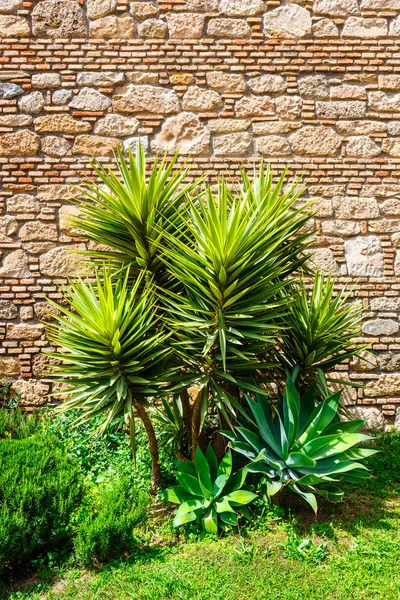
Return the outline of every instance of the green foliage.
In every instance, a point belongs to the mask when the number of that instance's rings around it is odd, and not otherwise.
[[[178,527],[186,523],[194,521],[201,521],[203,529],[208,533],[216,535],[219,527],[225,530],[230,527],[237,525],[238,521],[236,511],[241,512],[246,515],[248,510],[242,508],[256,498],[256,494],[243,488],[247,472],[243,469],[232,474],[232,456],[230,450],[225,454],[219,465],[214,450],[209,445],[205,457],[198,446],[195,461],[177,462],[177,471],[176,476],[181,484],[161,492],[161,496],[172,503],[179,504],[174,520],[174,525]]]
[[[357,354],[366,347],[353,339],[361,334],[362,310],[354,304],[348,302],[349,293],[344,286],[335,295],[333,278],[316,272],[311,290],[308,290],[304,281],[300,281],[285,288],[282,294],[286,301],[288,312],[284,318],[284,327],[290,332],[279,340],[279,351],[275,354],[284,377],[288,371],[300,386],[305,389],[316,383],[322,398],[329,394],[327,388],[324,373],[331,370],[338,364]]]
[[[79,514],[76,534],[74,538],[74,548],[77,559],[82,565],[92,565],[97,562],[104,562],[114,556],[120,555],[125,551],[133,549],[135,540],[133,530],[136,525],[143,524],[147,515],[148,495],[135,489],[127,477],[123,477],[96,488],[92,488],[91,501],[88,507],[83,508]]]
[[[18,408],[8,408],[2,407],[0,410],[0,438],[24,439],[29,437],[35,433],[40,429],[41,418],[37,412],[30,414],[23,412]]]
[[[310,538],[300,538],[294,534],[289,536],[285,544],[282,544],[284,550],[283,555],[289,558],[298,559],[313,563],[318,563],[326,559],[328,555],[328,548],[326,542],[321,542],[317,544]]]
[[[69,540],[71,536],[70,517],[79,504],[82,493],[79,467],[63,452],[50,443],[29,439],[0,439],[0,572],[31,558],[34,553],[55,548]]]
[[[359,443],[371,439],[367,436],[359,433],[365,420],[339,421],[338,412],[340,393],[330,396],[316,406],[313,388],[300,399],[292,380],[288,377],[284,394],[279,399],[277,408],[273,407],[263,394],[257,394],[255,399],[245,396],[251,412],[246,422],[241,421],[234,432],[223,432],[230,440],[230,446],[251,461],[247,468],[249,472],[260,473],[265,476],[268,495],[273,496],[285,486],[305,499],[317,513],[317,494],[331,501],[340,501],[344,492],[336,485],[340,482],[352,482],[359,483],[369,477],[368,469],[358,461],[375,454],[376,450],[364,448],[353,448]]]
[[[179,395],[175,394],[170,398],[162,397],[160,406],[155,405],[151,407],[154,416],[167,439],[167,443],[171,445],[175,449],[181,449],[185,435],[185,429],[184,425],[182,401]]]

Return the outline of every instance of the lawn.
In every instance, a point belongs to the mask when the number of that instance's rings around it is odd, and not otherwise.
[[[90,599],[133,600],[298,600],[308,599],[329,600],[397,600],[400,596],[400,434],[385,434],[376,442],[383,452],[369,459],[374,477],[365,483],[362,489],[349,489],[344,503],[337,505],[322,503],[317,519],[302,501],[284,498],[281,506],[270,507],[261,500],[256,508],[257,517],[247,530],[243,524],[239,533],[225,535],[217,540],[201,535],[191,526],[179,534],[172,528],[170,515],[157,503],[145,530],[138,531],[138,547],[131,555],[92,570],[79,569],[70,558],[49,556],[36,562],[31,572],[20,575],[3,587],[3,598],[14,600]]]

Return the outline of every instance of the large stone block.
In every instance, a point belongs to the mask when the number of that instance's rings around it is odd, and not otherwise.
[[[131,118],[116,114],[107,114],[105,117],[97,121],[94,127],[94,132],[99,135],[125,137],[135,134],[139,126],[139,121],[135,118]]]
[[[354,197],[339,197],[333,199],[333,205],[336,218],[344,220],[378,218],[379,216],[379,209],[377,201],[375,198]]]
[[[7,377],[14,377],[20,375],[20,364],[18,358],[14,357],[8,357],[0,356],[0,378]]]
[[[358,406],[360,405],[349,408],[355,419],[366,419],[367,421],[363,429],[370,430],[374,430],[383,431],[385,428],[385,419],[383,414],[380,409],[376,407],[366,406]]]
[[[87,0],[86,6],[87,14],[88,19],[97,19],[108,15],[114,12],[117,6],[117,0]]]
[[[75,119],[71,116],[67,114],[51,114],[36,118],[34,122],[35,130],[40,133],[54,133],[77,134],[87,132],[91,130],[91,125],[89,122]]]
[[[388,319],[378,318],[367,321],[363,324],[362,329],[363,333],[370,336],[390,336],[396,334],[399,330],[399,322],[392,319]]]
[[[340,275],[340,268],[338,263],[331,249],[324,247],[314,249],[311,256],[311,260],[315,269],[315,265],[321,272],[334,275]]]
[[[182,101],[182,106],[185,111],[198,111],[202,112],[204,111],[215,110],[223,106],[223,100],[217,92],[195,86],[191,86],[184,95]]]
[[[273,115],[275,112],[275,104],[273,99],[268,96],[246,96],[235,102],[235,112],[238,117],[262,116]]]
[[[37,220],[33,221],[30,221],[24,224],[21,228],[19,232],[19,237],[21,241],[56,241],[58,237],[57,227],[54,223],[43,222]]]
[[[29,324],[25,323],[13,324],[9,323],[7,326],[7,338],[10,340],[26,340],[33,341],[41,337],[44,331],[44,326],[41,324]]]
[[[203,33],[205,18],[204,14],[186,13],[167,13],[167,21],[170,39],[197,39],[202,37]]]
[[[131,39],[136,37],[137,29],[134,20],[128,15],[126,15],[119,17],[115,15],[109,15],[90,22],[89,25],[89,31],[90,37],[98,39]]]
[[[393,94],[389,95],[384,92],[380,91],[376,91],[372,92],[369,92],[368,97],[369,109],[379,112],[400,112],[400,94]]]
[[[207,30],[207,35],[216,37],[239,38],[245,38],[249,36],[251,32],[251,29],[247,22],[242,19],[234,18],[211,18],[208,23]]]
[[[30,36],[30,29],[28,21],[24,18],[19,16],[13,15],[0,15],[0,38],[24,38]]]
[[[73,250],[80,250],[85,249],[84,244],[73,246],[62,246],[56,247],[46,252],[40,256],[40,271],[42,275],[57,278],[63,278],[75,276],[83,271],[83,267],[81,267],[82,257],[75,253],[71,252]]]
[[[339,16],[356,15],[360,14],[360,9],[357,0],[316,0],[313,6],[313,12],[316,14],[328,15],[333,16]]]
[[[342,139],[332,128],[326,127],[321,127],[305,126],[289,136],[289,141],[292,149],[296,154],[303,155],[332,156],[336,155],[342,143]]]
[[[30,380],[19,379],[11,385],[11,389],[13,393],[17,393],[20,395],[19,406],[34,407],[36,408],[42,406],[46,403],[49,390],[49,385],[34,379]]]
[[[381,153],[381,149],[370,137],[366,136],[353,136],[348,139],[346,147],[346,153],[348,156],[361,157],[373,157],[378,155]]]
[[[215,136],[213,140],[214,154],[221,156],[230,156],[247,154],[251,145],[252,139],[249,133],[245,132],[240,132],[236,133],[231,133]]]
[[[311,27],[312,23],[310,13],[304,8],[295,4],[287,4],[289,5],[279,7],[264,14],[263,25],[265,35],[274,38],[284,38],[293,39],[306,37],[311,35]]]
[[[64,156],[70,152],[71,148],[71,143],[62,137],[54,136],[49,136],[42,139],[42,151],[49,156],[54,157],[60,157]]]
[[[366,112],[366,103],[361,101],[317,101],[315,105],[316,113],[319,118],[326,119],[361,118],[365,116]]]
[[[30,277],[31,275],[30,271],[28,267],[28,257],[23,250],[15,250],[6,255],[3,259],[0,265],[0,278],[21,278]]]
[[[262,136],[255,139],[256,148],[259,153],[268,157],[279,156],[286,156],[291,154],[291,149],[287,139],[281,136],[277,135],[265,135],[267,136]]]
[[[77,74],[77,84],[81,86],[109,87],[112,87],[118,84],[122,84],[124,81],[124,73],[119,71],[104,71],[100,70],[98,71],[82,71]]]
[[[112,100],[114,111],[122,113],[129,114],[145,112],[160,115],[169,114],[179,112],[180,108],[180,102],[175,90],[149,85],[128,85],[121,94],[114,95]]]
[[[100,111],[104,111],[111,106],[112,103],[111,98],[101,93],[94,89],[89,87],[86,87],[81,89],[78,93],[69,103],[69,107],[82,111],[91,111],[95,112]]]
[[[15,157],[16,156],[35,156],[39,153],[40,141],[39,136],[26,129],[21,131],[5,134],[0,137],[0,156],[6,157],[9,156]]]
[[[7,300],[0,300],[0,320],[7,320],[16,318],[18,314],[18,310],[16,305],[12,302]]]
[[[153,151],[158,152],[163,152],[167,150],[171,153],[175,153],[178,149],[183,154],[191,154],[196,155],[209,153],[210,139],[210,130],[202,124],[197,115],[187,112],[183,112],[176,116],[169,117],[162,126],[161,130],[156,136],[152,144]]]
[[[223,14],[230,16],[253,16],[259,14],[265,10],[265,3],[261,0],[219,0],[219,11]]]
[[[251,91],[256,94],[272,93],[285,92],[287,85],[286,81],[281,75],[271,74],[268,73],[260,76],[249,79],[248,84]]]
[[[82,9],[77,1],[73,0],[44,0],[36,4],[32,12],[32,27],[34,36],[44,38],[85,38],[87,34],[87,28]]]
[[[370,236],[359,237],[345,241],[345,254],[348,272],[350,276],[375,277],[382,277],[384,272],[384,263],[383,250],[379,236],[368,235]]]
[[[213,72],[207,73],[206,77],[207,81],[207,85],[217,92],[222,93],[238,93],[246,91],[246,86],[244,80],[244,76],[240,74],[229,73],[220,71],[215,71]]]
[[[121,141],[117,138],[92,135],[80,135],[76,137],[73,148],[73,154],[99,157],[112,156],[121,145]]]
[[[329,98],[330,92],[329,80],[325,75],[321,74],[314,74],[312,75],[303,76],[298,79],[298,86],[299,92],[302,96],[307,97],[320,99]]]
[[[369,38],[373,39],[387,36],[388,30],[387,20],[383,18],[373,18],[349,17],[345,22],[342,33],[342,37],[347,38]]]
[[[392,374],[388,375],[381,375],[379,378],[368,383],[364,390],[365,397],[379,397],[396,396],[400,396],[400,375],[396,374]]]
[[[151,18],[145,21],[138,26],[138,32],[140,37],[144,38],[157,39],[161,39],[166,37],[168,32],[168,28],[165,22],[160,19]]]

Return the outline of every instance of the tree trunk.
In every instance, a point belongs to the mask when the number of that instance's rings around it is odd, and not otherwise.
[[[152,470],[151,483],[152,493],[155,493],[160,486],[161,474],[159,456],[158,443],[153,426],[145,408],[138,402],[134,401],[134,406],[144,426],[148,437],[150,454],[152,459]]]
[[[198,392],[197,397],[195,398],[192,410],[191,431],[191,459],[194,460],[198,443],[199,436],[200,432],[200,424],[201,408],[204,390],[202,387]]]
[[[183,390],[180,395],[182,404],[183,419],[187,437],[188,438],[189,446],[191,446],[192,442],[192,409],[190,405],[189,395],[187,390]]]

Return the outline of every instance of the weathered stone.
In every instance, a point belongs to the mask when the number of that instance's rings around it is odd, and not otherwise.
[[[279,135],[288,133],[292,132],[300,127],[300,124],[286,121],[263,121],[259,122],[253,122],[253,131],[255,135]]]
[[[391,237],[391,241],[393,245],[395,248],[399,248],[400,246],[400,232],[396,232],[398,233],[394,233]]]
[[[372,185],[366,184],[361,189],[361,195],[366,196],[375,196],[381,198],[387,198],[392,196],[396,194],[400,194],[400,184],[376,184]]]
[[[400,6],[399,0],[361,0],[361,6],[360,4],[361,9],[365,9],[380,10],[390,9],[399,10]]]
[[[382,151],[392,157],[400,157],[400,138],[387,138],[382,141]]]
[[[346,220],[375,218],[379,217],[379,209],[378,204],[375,198],[353,197],[341,197],[333,199],[333,205],[336,218]]]
[[[170,83],[174,85],[189,85],[194,83],[195,82],[195,78],[193,74],[192,73],[178,72],[176,73],[171,73],[169,77],[170,79]]]
[[[376,336],[388,336],[393,335],[398,332],[399,328],[399,323],[391,319],[379,319],[373,319],[368,321],[363,324],[362,329],[363,333],[367,335]]]
[[[381,149],[370,137],[366,136],[356,136],[349,138],[346,147],[346,153],[348,156],[361,157],[371,157],[379,155],[381,153]]]
[[[65,139],[61,137],[53,136],[49,136],[42,139],[42,151],[49,156],[54,157],[61,157],[66,155],[71,149],[71,144]]]
[[[400,15],[398,15],[390,24],[389,31],[389,35],[392,36],[396,36],[400,35]]]
[[[5,83],[1,83],[0,86],[0,99],[7,99],[19,96],[24,93],[24,91],[22,87],[18,85],[11,83],[7,82]]]
[[[157,39],[161,39],[166,37],[168,32],[168,28],[165,22],[160,19],[151,18],[145,21],[139,25],[138,30],[139,36],[143,38]]]
[[[103,17],[89,23],[89,31],[90,37],[100,39],[133,39],[136,35],[136,26],[132,18],[128,15],[119,17],[115,15],[111,15],[109,16]]]
[[[53,366],[57,364],[57,360],[42,353],[37,353],[39,354],[34,355],[32,362],[32,372],[34,376],[38,378],[48,376],[51,372]]]
[[[369,226],[369,231],[372,233],[387,234],[394,233],[400,231],[400,220],[388,219],[380,219],[382,220],[370,221]]]
[[[71,99],[73,95],[73,94],[72,90],[62,89],[53,92],[52,97],[52,103],[55,105],[63,106],[67,104]]]
[[[38,135],[28,130],[22,130],[0,136],[0,156],[35,156],[38,154],[40,145],[40,139]]]
[[[159,12],[157,6],[151,2],[130,2],[130,11],[134,18],[138,20],[143,20],[151,18],[158,16]]]
[[[274,100],[268,96],[246,96],[235,102],[235,112],[238,117],[263,116],[275,114],[275,107]]]
[[[382,296],[384,297],[372,298],[370,304],[370,308],[372,311],[385,312],[400,312],[400,296]]]
[[[366,103],[361,101],[317,101],[315,104],[316,116],[323,119],[360,118],[366,115]]]
[[[44,0],[36,4],[32,12],[32,27],[34,36],[45,38],[85,38],[87,34],[87,28],[81,7],[78,2],[71,0]]]
[[[376,430],[380,431],[384,430],[385,426],[385,419],[383,414],[380,409],[376,407],[366,406],[358,406],[360,405],[349,408],[355,419],[368,419],[364,427],[365,430]]]
[[[0,15],[0,38],[24,38],[30,36],[30,29],[28,21],[24,18],[19,16],[11,15]]]
[[[328,185],[324,183],[319,185],[311,185],[307,188],[311,196],[322,196],[332,198],[336,196],[343,195],[345,194],[346,186],[342,184],[338,184]]]
[[[18,358],[9,357],[5,357],[1,356],[0,359],[0,377],[12,377],[20,375],[20,364]]]
[[[268,156],[285,156],[291,154],[291,150],[288,142],[286,138],[276,135],[267,135],[255,139],[256,148],[259,153]]]
[[[223,106],[223,101],[217,92],[195,86],[189,87],[182,100],[182,106],[185,111],[203,111],[214,110]]]
[[[77,74],[77,84],[81,86],[109,87],[111,87],[124,82],[124,73],[119,71],[104,71],[100,70],[98,71],[82,71]]]
[[[39,201],[46,202],[51,202],[58,201],[69,200],[77,196],[77,192],[74,187],[69,185],[57,184],[47,184],[39,186],[37,196]]]
[[[388,75],[378,75],[378,84],[379,88],[383,90],[394,91],[400,91],[400,75],[396,74],[392,74]]]
[[[298,79],[298,86],[299,92],[302,96],[307,97],[324,99],[322,98],[329,98],[330,92],[329,81],[326,76],[321,74],[314,75],[304,76]]]
[[[249,79],[248,85],[251,91],[256,94],[270,93],[274,93],[281,92],[285,91],[287,86],[286,81],[282,76],[273,74],[265,74],[258,77],[253,78]]]
[[[400,396],[400,375],[393,374],[389,375],[382,375],[377,379],[370,382],[367,385],[364,389],[364,393],[366,397],[375,397],[396,396]]]
[[[339,134],[346,135],[354,136],[373,135],[380,135],[387,130],[387,125],[385,122],[373,121],[369,121],[363,120],[361,121],[338,121],[335,126]]]
[[[343,84],[335,86],[331,88],[330,95],[332,100],[366,100],[367,97],[365,87],[358,85],[349,84],[343,83]]]
[[[331,220],[327,220],[322,223],[322,233],[330,235],[340,237],[351,236],[359,234],[361,230],[360,223],[356,221],[342,220],[337,219],[332,221]]]
[[[77,235],[78,233],[77,229],[73,227],[70,221],[71,218],[77,217],[81,214],[79,208],[74,205],[69,204],[61,206],[59,213],[59,219],[60,231],[65,234],[69,236]]]
[[[382,18],[374,18],[348,17],[345,22],[342,33],[342,37],[361,38],[373,38],[371,39],[387,36],[388,32],[387,20]]]
[[[345,242],[345,256],[349,275],[367,277],[379,277],[383,276],[384,268],[384,262],[383,251],[380,239],[378,236],[369,235],[364,237],[358,237]]]
[[[21,406],[27,406],[38,407],[43,406],[46,402],[50,386],[34,379],[30,380],[20,379],[12,384],[11,389],[13,393],[17,393],[20,395],[19,404]]]
[[[18,221],[14,218],[9,215],[0,216],[0,242],[3,243],[11,242],[13,237],[16,233],[18,229]]]
[[[291,39],[300,38],[311,35],[311,27],[312,23],[310,13],[304,8],[295,4],[289,4],[272,10],[264,14],[263,22],[264,34],[269,37],[278,38],[286,38]]]
[[[395,217],[400,217],[400,198],[396,197],[398,198],[392,198],[388,200],[387,200],[381,204],[381,211],[382,215],[386,216]]]
[[[91,111],[95,112],[100,111],[104,111],[111,106],[112,103],[111,98],[102,94],[98,91],[89,87],[86,87],[81,89],[77,95],[69,102],[69,106],[78,110],[85,111]]]
[[[3,14],[10,14],[12,13],[23,6],[23,0],[0,0],[0,13]]]
[[[324,127],[305,126],[289,136],[289,141],[292,149],[296,154],[303,155],[309,155],[332,156],[336,154],[340,147],[342,140],[332,128]]]
[[[340,275],[340,269],[338,263],[330,249],[325,247],[314,249],[311,256],[311,262],[318,268],[321,272],[334,275]]]
[[[0,115],[0,127],[25,127],[31,125],[33,122],[33,117],[29,115],[15,114],[8,115]]]
[[[140,143],[144,149],[145,152],[148,152],[150,146],[149,144],[149,140],[148,136],[135,136],[127,138],[123,142],[123,147],[126,151],[130,149],[134,154],[136,152],[138,143],[140,142]]]
[[[219,12],[226,15],[231,16],[252,16],[260,13],[265,10],[265,3],[261,0],[219,0]]]
[[[378,355],[378,361],[380,369],[385,372],[400,371],[400,353],[389,352],[387,353],[383,353]]]
[[[252,139],[249,133],[245,132],[239,132],[235,133],[230,133],[213,137],[213,147],[215,155],[242,155],[248,153]]]
[[[13,213],[35,213],[39,212],[39,203],[36,198],[27,194],[18,194],[7,199],[7,212],[12,214]]]
[[[204,154],[209,152],[210,138],[210,132],[208,128],[204,126],[194,113],[183,112],[178,115],[170,117],[165,121],[160,131],[156,136],[152,144],[153,151],[167,151],[174,154],[178,149],[183,154],[191,154],[195,155]]]
[[[334,37],[332,38],[338,37],[339,34],[338,29],[334,22],[330,19],[326,18],[323,18],[318,21],[314,22],[312,26],[312,33],[313,37],[318,38],[325,38]]]
[[[57,278],[64,278],[77,275],[79,273],[84,269],[81,267],[82,257],[76,254],[71,252],[71,250],[80,250],[85,249],[85,245],[81,244],[76,246],[58,246],[41,255],[40,260],[40,271],[42,275]]]
[[[109,114],[95,123],[94,132],[99,135],[122,137],[126,137],[135,134],[139,126],[139,121],[135,118],[131,118],[116,114]]]
[[[213,72],[207,73],[206,77],[207,79],[207,84],[214,90],[221,93],[235,93],[244,92],[246,88],[243,75],[239,74],[228,73],[219,71],[215,71]]]
[[[78,120],[67,114],[51,114],[45,116],[39,117],[35,119],[34,124],[36,131],[42,133],[57,133],[76,134],[90,131],[91,125],[88,121]]]
[[[320,198],[313,206],[313,208],[316,212],[318,217],[323,218],[329,217],[333,217],[333,202],[331,198]]]
[[[55,73],[49,72],[51,73],[37,73],[33,74],[31,79],[32,87],[41,89],[52,88],[56,88],[61,86],[61,76],[59,73]]]
[[[50,321],[54,319],[54,314],[59,314],[59,310],[52,306],[49,302],[45,301],[36,302],[34,306],[34,311],[37,319],[41,321]]]
[[[11,301],[5,300],[0,300],[0,320],[8,320],[16,318],[18,314],[18,309]]]
[[[25,323],[19,324],[7,324],[7,338],[11,340],[15,339],[30,340],[35,340],[41,337],[43,333],[44,328],[42,324],[29,325]]]
[[[246,131],[250,126],[252,122],[248,119],[242,119],[220,118],[218,119],[212,119],[208,121],[208,126],[211,132],[216,133],[232,133],[242,131]]]
[[[167,21],[170,39],[197,39],[202,37],[205,19],[205,16],[201,14],[189,13],[167,13]]]
[[[187,9],[191,11],[218,12],[218,0],[186,0]]]
[[[24,224],[21,228],[19,234],[19,238],[23,241],[44,241],[48,240],[53,241],[57,240],[58,234],[56,225],[51,223],[38,221],[30,221]]]
[[[213,18],[209,20],[207,28],[207,35],[211,36],[220,37],[245,38],[249,36],[251,32],[251,29],[247,22],[242,19],[226,18]]]
[[[127,73],[127,77],[129,82],[135,84],[146,84],[155,85],[158,83],[159,77],[158,73],[151,72],[147,71],[143,72],[144,71],[135,71],[137,72]],[[194,82],[194,77],[193,80]]]
[[[276,98],[276,110],[279,117],[284,120],[294,120],[300,117],[303,103],[302,98],[298,96],[280,96]]]
[[[360,14],[360,11],[357,0],[316,0],[313,6],[313,11],[315,14],[319,14],[335,16],[339,16],[356,15]]]
[[[114,12],[117,6],[117,0],[87,0],[86,6],[88,19],[97,19],[108,15]]]
[[[177,95],[174,90],[165,88],[147,85],[130,85],[125,89],[123,94],[114,96],[112,100],[114,111],[128,114],[146,112],[159,115],[179,112],[180,108],[180,103]]]
[[[31,275],[30,271],[28,267],[28,258],[23,250],[15,250],[4,257],[0,267],[0,277],[5,278],[23,278],[28,277]]]
[[[368,100],[370,109],[380,112],[400,112],[400,94],[394,94],[389,96],[385,93],[380,91],[374,92],[369,92],[368,96]]]
[[[36,114],[40,113],[43,108],[45,104],[45,100],[43,94],[37,91],[31,93],[22,97],[18,101],[18,105],[21,111],[24,112]]]
[[[377,359],[375,355],[369,351],[363,350],[357,355],[353,356],[350,363],[350,367],[353,371],[360,372],[365,372],[377,369]]]
[[[93,156],[97,157],[102,156],[112,156],[115,151],[121,146],[121,141],[117,138],[97,136],[98,135],[80,135],[76,137],[73,148],[73,154]]]
[[[399,276],[400,274],[400,251],[398,250],[396,250],[394,262],[394,271],[396,276]]]

